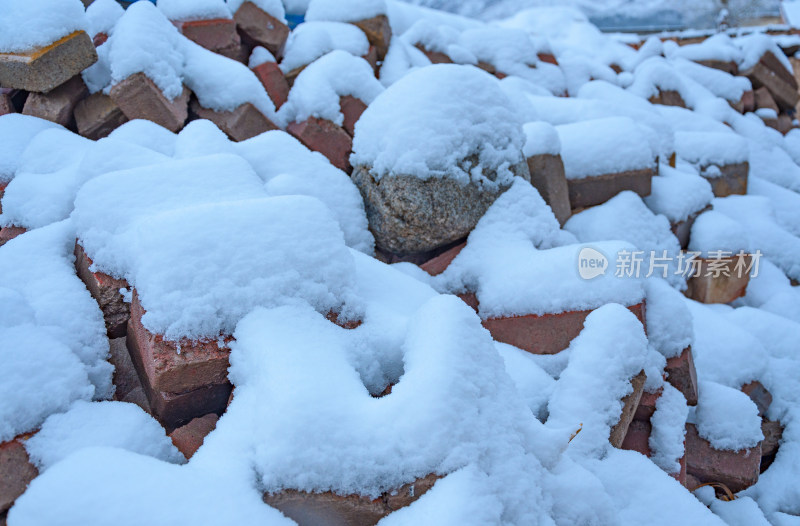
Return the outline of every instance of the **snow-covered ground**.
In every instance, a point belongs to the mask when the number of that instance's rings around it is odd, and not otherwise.
[[[798,525],[800,521],[800,132],[788,78],[798,77],[784,51],[800,45],[798,35],[717,35],[691,46],[652,37],[631,47],[603,33],[590,20],[679,16],[683,25],[720,7],[700,2],[580,2],[579,9],[520,1],[428,3],[475,19],[390,0],[254,1],[275,26],[306,8],[308,16],[274,52],[246,43],[238,62],[187,39],[180,24],[213,19],[231,28],[241,0],[136,2],[124,11],[113,0],[96,0],[85,12],[79,0],[1,0],[0,57],[30,51],[84,29],[96,38],[98,61],[79,75],[92,97],[115,103],[115,88],[137,74],[169,105],[191,90],[193,106],[224,116],[246,107],[276,128],[237,142],[211,121],[192,117],[173,132],[149,120],[129,119],[98,141],[79,136],[69,118],[64,126],[13,111],[0,118],[0,470],[0,525],[338,524],[331,508],[314,509],[329,500],[363,515],[347,524],[414,525]],[[745,284],[729,298],[702,296],[691,260],[717,269],[711,289],[731,287],[718,261],[722,254],[753,257]],[[180,448],[184,421],[163,409],[182,411],[192,395],[221,417],[192,456]],[[94,285],[133,310],[126,342],[110,343],[97,292]],[[310,122],[349,142],[345,170],[331,165],[328,144],[295,131]],[[255,70],[269,65],[273,75],[295,74],[286,102],[277,105]],[[377,59],[376,32],[355,24],[384,15],[393,33],[384,58]],[[118,399],[127,371],[148,387],[141,407]],[[14,446],[38,472],[12,495],[21,476]],[[425,250],[393,251],[386,239],[427,243]],[[761,453],[777,424],[783,429],[776,456]],[[346,96],[365,107],[350,131]],[[771,72],[757,98],[753,93],[756,65]],[[108,350],[115,343],[133,362],[128,368]],[[728,459],[705,472],[698,467],[715,454]],[[433,486],[421,495],[404,487],[427,479]],[[76,271],[76,245],[92,264]],[[234,390],[217,401],[208,393],[221,386]],[[282,498],[299,498],[299,510],[280,505]],[[0,96],[18,101],[21,90],[2,90]]]

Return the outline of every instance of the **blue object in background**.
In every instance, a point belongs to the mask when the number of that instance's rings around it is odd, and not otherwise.
[[[288,27],[293,30],[296,26],[304,22],[304,14],[291,14],[287,13],[286,16]]]

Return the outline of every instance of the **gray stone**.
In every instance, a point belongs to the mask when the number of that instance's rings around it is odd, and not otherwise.
[[[430,251],[466,237],[491,205],[509,186],[502,186],[493,191],[481,187],[475,183],[463,184],[450,178],[431,178],[424,180],[411,175],[384,176],[377,181],[366,166],[355,167],[352,178],[363,196],[370,229],[375,237],[378,248],[399,255],[405,255]],[[513,173],[530,181],[527,163],[523,161],[511,168]],[[494,176],[490,175],[488,179],[493,180]]]
[[[92,39],[83,31],[77,31],[48,46],[21,53],[0,53],[0,86],[37,92],[47,92],[65,82],[96,62],[98,58]]]

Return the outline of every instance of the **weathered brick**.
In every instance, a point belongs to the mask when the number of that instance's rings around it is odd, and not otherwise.
[[[555,314],[517,316],[501,318],[490,318],[483,321],[483,325],[492,335],[495,340],[513,345],[534,354],[555,354],[567,348],[572,340],[583,330],[585,320],[592,310],[583,311],[572,311]],[[645,302],[627,307],[644,325]]]
[[[707,206],[690,214],[686,220],[680,221],[675,223],[671,222],[671,230],[678,240],[682,249],[686,250],[689,244],[691,231],[693,225],[699,215],[706,211],[711,210],[711,205],[707,205]]]
[[[432,276],[435,276],[442,273],[462,250],[466,246],[466,242],[462,242],[443,253],[429,260],[420,266],[425,271]]]
[[[361,57],[369,63],[373,70],[376,74],[378,70],[378,52],[376,46],[370,45],[366,54]]]
[[[633,419],[642,421],[649,422],[656,409],[657,402],[662,395],[663,389],[660,388],[656,391],[651,393],[644,390],[641,397]]]
[[[66,127],[70,126],[73,119],[73,112],[78,103],[90,94],[80,75],[76,75],[63,84],[46,93],[31,93],[26,100],[22,113],[58,123]]]
[[[755,109],[770,109],[774,110],[776,114],[779,113],[780,109],[767,88],[763,86],[754,91],[755,105]]]
[[[686,442],[687,472],[702,483],[713,482],[723,483],[735,493],[744,489],[756,483],[759,477],[761,457],[761,445],[738,451],[717,450],[712,447],[709,442],[699,436],[695,424],[686,424]]]
[[[129,120],[122,111],[110,97],[100,92],[91,95],[77,104],[74,113],[77,129],[80,135],[93,140],[97,140],[105,137]]]
[[[643,168],[645,169],[634,170],[612,174],[606,174],[598,176],[567,180],[570,205],[573,210],[580,209],[604,203],[622,191],[629,190],[634,192],[643,197],[650,194],[652,178],[655,174],[654,168]]]
[[[290,32],[288,26],[259,8],[253,2],[245,1],[233,16],[242,39],[253,47],[257,45],[264,47],[278,59],[283,54],[284,48]]]
[[[227,134],[233,141],[243,141],[271,130],[275,130],[279,128],[251,103],[242,104],[233,111],[225,111],[219,112],[202,107],[196,99],[191,101],[191,112],[201,118],[210,120],[221,130]]]
[[[717,176],[710,176],[704,175],[704,177],[711,185],[715,197],[726,197],[730,195],[745,195],[747,192],[747,186],[749,174],[749,162],[738,163],[719,166],[721,174]]]
[[[741,391],[748,395],[753,402],[757,407],[759,412],[759,416],[764,418],[772,402],[773,398],[770,392],[765,388],[761,382],[757,381],[752,381],[742,386]]]
[[[697,63],[707,67],[715,69],[734,75],[738,75],[738,66],[736,62],[730,61],[716,60],[710,59],[708,60],[698,60]]]
[[[755,98],[754,91],[750,90],[745,90],[743,94],[739,101],[735,102],[730,102],[731,107],[732,107],[742,114],[750,112],[755,111]]]
[[[216,414],[212,413],[201,417],[193,419],[189,423],[174,430],[169,436],[176,448],[189,460],[203,443],[206,436],[215,429],[219,417]]]
[[[659,90],[658,95],[651,96],[649,100],[652,104],[656,104],[670,106],[674,106],[686,108],[686,104],[679,92],[672,90]]]
[[[335,167],[349,172],[351,169],[349,161],[349,156],[352,146],[352,140],[345,130],[329,121],[313,117],[311,117],[302,122],[289,124],[286,129],[309,149],[322,153]]]
[[[771,52],[767,52],[751,69],[742,72],[742,76],[747,76],[755,88],[766,87],[772,95],[775,101],[781,109],[793,110],[800,101],[796,79],[778,60]]]
[[[183,126],[188,116],[188,104],[190,92],[184,87],[182,94],[170,101],[161,91],[155,83],[143,73],[136,73],[113,86],[110,91],[110,96],[128,119],[145,119],[157,123],[173,132],[179,131]]]
[[[77,31],[47,46],[26,52],[16,53],[0,53],[0,85],[7,87],[36,92],[47,92],[62,84],[96,62],[98,58],[94,45],[90,37],[83,31]]]
[[[197,417],[212,413],[222,413],[232,388],[227,379],[228,358],[230,350],[225,346],[220,346],[217,340],[184,341],[176,342],[164,340],[163,336],[151,334],[143,325],[141,319],[145,312],[134,291],[127,333],[127,346],[154,414],[166,428],[173,429],[179,427]]]
[[[2,199],[4,195],[5,190],[9,182],[4,182],[0,181],[0,214],[2,214]]]
[[[322,524],[349,526],[371,526],[376,524],[387,515],[416,501],[431,488],[439,477],[435,475],[429,475],[414,482],[374,499],[357,495],[342,496],[331,492],[313,493],[291,490],[285,490],[279,493],[264,495],[264,502],[280,511],[301,526],[316,526]]]
[[[5,513],[13,504],[16,499],[26,490],[28,485],[38,474],[38,470],[30,461],[24,446],[24,441],[29,437],[25,436],[20,436],[10,441],[0,444],[0,514]]]
[[[80,244],[76,241],[74,250],[76,271],[78,276],[83,282],[103,313],[108,337],[113,339],[125,336],[127,328],[127,323],[130,317],[130,304],[125,301],[120,289],[129,288],[129,284],[123,279],[114,278],[102,272],[94,272],[90,270],[93,261],[85,252]]]
[[[241,45],[241,41],[234,19],[210,19],[174,22],[185,37],[210,51],[235,59],[239,58]]]
[[[609,440],[612,446],[620,448],[622,445],[631,423],[633,419],[642,396],[646,375],[644,371],[642,371],[631,379],[632,392],[622,399],[623,407],[618,423],[611,429]]]
[[[546,63],[552,64],[557,66],[559,65],[557,60],[555,56],[551,53],[538,53],[537,56],[540,61]]]
[[[100,46],[105,43],[108,39],[108,35],[104,32],[100,32],[95,35],[92,40],[96,48]]]
[[[749,273],[742,271],[740,276],[736,267],[740,258],[734,257],[721,259],[719,264],[728,275],[721,274],[716,276],[709,272],[711,259],[699,259],[699,276],[690,278],[688,282],[688,287],[684,294],[688,297],[702,303],[728,303],[744,295],[749,281]],[[745,269],[751,265],[752,256],[746,255],[741,258]]]
[[[0,93],[0,116],[17,112],[13,104],[11,97],[8,93]]]
[[[782,437],[784,429],[780,422],[777,421],[763,420],[761,427],[764,438],[761,444],[762,452],[762,456],[760,466],[760,472],[763,473],[773,462],[778,451]]]
[[[697,405],[698,399],[698,384],[696,370],[694,364],[691,346],[683,350],[679,356],[668,359],[665,369],[667,376],[666,380],[676,389],[682,393],[686,399],[688,405],[693,406]]]
[[[350,95],[340,97],[340,109],[344,117],[343,127],[351,137],[354,136],[355,125],[367,107],[365,103],[359,99]]]
[[[568,185],[565,175],[563,162],[560,155],[542,154],[529,157],[527,162],[531,178],[531,183],[538,191],[541,196],[550,207],[556,218],[562,226],[571,217],[571,210]]]
[[[392,36],[392,31],[387,15],[378,15],[371,18],[353,22],[359,28],[365,33],[370,44],[376,48],[378,61],[383,61],[387,53]]]
[[[119,401],[123,401],[129,394],[137,389],[141,389],[141,383],[128,351],[125,337],[117,337],[109,340],[110,353],[109,357],[109,361],[114,367],[114,372],[112,377],[112,381],[115,387],[114,400]]]
[[[432,64],[441,64],[452,63],[452,59],[445,53],[441,52],[428,50],[421,44],[416,44],[417,49],[423,52]]]
[[[289,91],[289,85],[285,77],[277,64],[273,62],[266,62],[255,67],[252,70],[264,87],[276,108],[280,108],[288,99]]]
[[[645,456],[650,457],[652,453],[649,446],[649,439],[652,429],[649,420],[644,420],[634,419],[630,424],[625,437],[621,445],[621,449],[636,451]]]

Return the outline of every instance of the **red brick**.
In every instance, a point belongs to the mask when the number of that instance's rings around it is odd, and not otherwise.
[[[62,84],[96,62],[98,58],[94,45],[90,37],[83,31],[76,31],[47,46],[27,52],[15,53],[0,53],[0,86],[37,92],[47,92]]]
[[[749,162],[738,163],[719,166],[721,175],[714,177],[704,177],[711,185],[715,197],[726,197],[730,195],[745,195],[747,192],[747,188],[749,173]]]
[[[636,451],[647,457],[651,457],[651,451],[649,445],[649,439],[652,429],[651,422],[634,419],[631,423],[620,449]]]
[[[332,164],[338,168],[350,172],[349,156],[352,146],[352,140],[345,130],[329,121],[313,117],[299,123],[292,123],[287,126],[287,131],[297,138],[302,143],[310,149],[321,153],[327,157]]]
[[[684,454],[679,460],[680,469],[678,473],[669,474],[678,481],[682,486],[687,487],[687,476],[688,478],[687,469],[687,457],[685,453],[685,440],[684,443]]]
[[[730,105],[735,109],[742,114],[755,111],[755,96],[753,90],[746,90],[743,94],[740,100],[734,103],[730,102]]]
[[[130,288],[127,280],[114,278],[104,273],[91,271],[92,260],[85,252],[80,244],[76,241],[74,250],[76,271],[78,276],[83,282],[103,313],[108,337],[113,339],[125,336],[127,329],[127,323],[130,317],[130,305],[124,301],[123,295],[119,292],[121,288]]]
[[[12,226],[0,228],[0,246],[25,233],[28,230],[24,227]]]
[[[207,19],[205,20],[197,20],[176,22],[177,27],[188,39],[209,50],[234,59],[238,58],[241,45],[241,40],[236,28],[236,23],[231,19]]]
[[[748,395],[757,407],[759,412],[759,416],[763,418],[766,414],[772,402],[773,398],[770,392],[758,381],[753,381],[742,386],[741,391]]]
[[[283,53],[290,31],[288,27],[280,21],[262,10],[251,2],[245,1],[234,15],[234,19],[243,41],[252,47],[263,46],[278,59]]]
[[[355,125],[368,106],[361,100],[350,95],[340,97],[340,109],[344,117],[343,127],[351,137],[354,136]]]
[[[549,53],[538,53],[537,56],[540,61],[546,63],[552,64],[558,66],[558,62],[556,58],[553,54]]]
[[[220,112],[204,108],[196,100],[192,100],[191,109],[194,114],[201,118],[210,120],[221,130],[227,134],[233,141],[243,141],[271,130],[275,130],[279,128],[251,103],[246,103],[231,111]]]
[[[659,388],[656,392],[650,393],[652,392],[643,391],[641,398],[635,412],[634,419],[642,421],[649,422],[656,409],[656,404],[664,389]]]
[[[623,442],[627,434],[631,423],[632,423],[643,392],[644,384],[646,380],[646,373],[642,371],[631,379],[632,392],[622,399],[623,407],[618,423],[611,429],[609,439],[611,445],[618,448],[622,447]]]
[[[0,443],[0,514],[5,513],[13,504],[16,499],[26,490],[28,485],[38,474],[38,470],[30,461],[24,446],[27,436],[21,436],[7,442]]]
[[[477,313],[479,309],[479,302],[475,293],[471,292],[467,292],[465,293],[457,294],[456,296],[473,309]]]
[[[173,431],[169,436],[176,448],[189,460],[203,443],[206,436],[215,429],[219,417],[216,414],[212,413],[192,420],[187,424]]]
[[[679,92],[672,90],[659,90],[658,95],[651,96],[649,100],[652,104],[656,104],[686,108],[686,104]]]
[[[707,275],[711,259],[699,259],[699,276],[690,278],[688,282],[688,287],[684,294],[693,300],[703,303],[729,303],[744,295],[749,281],[749,274],[742,271],[743,276],[738,276],[735,268],[739,257],[729,257],[721,260],[729,276],[721,274],[717,276]],[[749,267],[752,259],[750,255],[743,256],[745,268]]]
[[[80,135],[93,140],[97,140],[105,137],[128,120],[128,119],[110,97],[98,91],[83,100],[75,108],[74,113],[77,129]]]
[[[222,413],[232,388],[227,379],[228,360],[230,350],[226,347],[220,347],[217,340],[205,340],[195,341],[183,340],[179,342],[167,341],[160,335],[154,335],[142,325],[141,319],[145,312],[134,290],[127,333],[127,346],[155,416],[167,429],[174,429],[197,417],[212,413]]]
[[[432,276],[435,276],[442,273],[462,250],[466,246],[466,242],[462,242],[454,247],[422,264],[421,268]]]
[[[372,67],[373,71],[377,73],[378,69],[378,53],[377,49],[374,45],[370,45],[366,54],[362,58],[369,63]]]
[[[58,123],[66,127],[70,125],[73,119],[73,112],[78,103],[90,94],[80,75],[77,75],[63,84],[46,93],[31,93],[26,100],[22,113]]]
[[[92,40],[95,47],[98,47],[105,43],[108,39],[108,35],[104,32],[100,32],[95,35]]]
[[[289,91],[289,85],[285,77],[277,64],[273,62],[266,62],[252,69],[253,71],[264,87],[276,108],[280,108],[288,99]]]
[[[687,424],[686,442],[687,472],[702,483],[711,482],[723,483],[735,493],[744,489],[756,483],[759,475],[761,458],[761,445],[735,452],[715,449],[704,439],[698,435],[696,428],[693,424]]]
[[[713,60],[700,60],[696,62],[707,67],[715,69],[734,75],[738,75],[738,66],[735,62],[731,61]]]
[[[690,239],[691,230],[698,216],[706,211],[711,210],[711,206],[710,204],[705,207],[690,214],[686,220],[673,223],[671,221],[671,230],[678,240],[682,249],[686,250],[688,247]]]
[[[760,472],[763,473],[771,464],[774,460],[779,448],[784,429],[780,422],[777,421],[763,420],[761,427],[764,438],[761,445],[762,449],[762,456],[760,466]]]
[[[182,94],[172,100],[167,99],[154,82],[143,73],[137,73],[111,87],[110,95],[114,102],[121,110],[128,119],[145,119],[157,123],[173,132],[179,131],[183,126],[188,116],[188,104],[190,92],[185,86]]]
[[[0,181],[0,214],[2,214],[2,199],[4,195],[5,190],[9,182],[4,182]]]
[[[414,502],[427,492],[440,477],[433,475],[428,476],[390,492],[387,492],[375,499],[358,495],[342,496],[331,492],[313,493],[291,490],[285,490],[279,493],[264,495],[264,502],[277,509],[301,526],[316,526],[322,524],[364,526],[377,524],[385,516]]]
[[[550,207],[556,218],[562,226],[571,217],[571,209],[568,184],[565,176],[563,162],[560,155],[542,154],[527,158],[527,163],[531,177],[531,183]]]
[[[387,15],[377,15],[377,16],[352,23],[364,32],[371,46],[376,47],[377,57],[377,61],[383,61],[387,53],[392,36],[392,31]]]
[[[452,63],[452,59],[445,53],[436,51],[432,51],[428,50],[421,44],[416,44],[416,48],[423,52],[432,64]]]
[[[780,112],[778,106],[767,88],[763,86],[754,91],[755,105],[755,109],[770,109],[774,110],[776,114]]]
[[[668,359],[665,369],[667,376],[667,381],[675,388],[683,394],[687,401],[687,404],[691,406],[697,405],[698,397],[698,384],[691,346],[683,350],[679,356]]]
[[[567,180],[570,205],[573,210],[585,208],[604,203],[622,191],[629,190],[634,192],[643,197],[651,194],[651,183],[656,171],[652,168],[647,168],[611,174],[606,174],[598,176]]]
[[[571,311],[555,314],[517,316],[502,318],[490,318],[483,321],[483,325],[492,335],[495,340],[513,345],[534,354],[556,354],[568,347],[570,343],[583,329],[584,322],[591,310]],[[644,318],[645,304],[644,302],[628,307],[644,325]]]
[[[11,113],[17,112],[14,106],[10,95],[6,93],[0,93],[0,116]]]
[[[112,380],[115,390],[113,399],[117,401],[123,401],[131,393],[138,389],[142,389],[141,383],[128,351],[125,337],[117,337],[109,340],[110,353],[109,357],[109,361],[114,367],[114,371]]]

